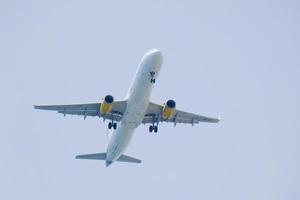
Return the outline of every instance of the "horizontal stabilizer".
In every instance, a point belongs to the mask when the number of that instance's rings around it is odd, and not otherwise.
[[[117,160],[117,161],[124,162],[139,163],[143,162],[142,161],[138,159],[124,155],[121,155]]]
[[[106,153],[94,153],[96,154],[90,154],[78,155],[77,154],[76,159],[83,159],[100,160],[106,160]],[[139,163],[143,162],[142,161],[138,159],[125,155],[121,155],[117,160],[117,161],[122,162]]]
[[[95,153],[97,154],[92,154],[78,155],[77,154],[76,159],[85,159],[100,160],[106,160],[106,153]]]

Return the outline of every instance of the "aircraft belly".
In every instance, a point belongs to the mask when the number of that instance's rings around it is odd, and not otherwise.
[[[156,76],[157,76],[161,63],[161,54],[154,54],[158,56],[151,57],[153,56],[143,58],[140,66],[138,70],[135,78],[129,90],[126,98],[127,102],[127,106],[122,118],[120,126],[112,136],[107,149],[107,161],[114,161],[118,159],[122,154],[125,150],[129,143],[134,131],[142,122],[148,106],[149,102],[150,95],[154,84],[150,80],[149,72],[156,72]]]
[[[138,96],[132,95],[128,100],[127,107],[122,119],[122,121],[119,127],[115,133],[113,134],[109,143],[107,151],[107,158],[113,161],[118,159],[122,154],[125,150],[128,145],[133,134],[135,129],[136,128],[140,125],[144,117],[149,101],[149,99],[147,99],[147,94],[149,91],[144,90],[144,95],[136,95]],[[140,98],[138,99],[135,97],[139,96]]]
[[[114,161],[118,159],[122,154],[125,150],[128,145],[134,131],[134,128],[131,128],[121,125],[115,133],[113,134],[108,146],[107,151],[107,159],[111,161]]]
[[[136,128],[140,125],[144,117],[147,107],[149,103],[149,98],[151,90],[151,87],[144,86],[141,83],[140,87],[137,87],[128,99],[127,102],[127,107],[122,119],[122,124]]]

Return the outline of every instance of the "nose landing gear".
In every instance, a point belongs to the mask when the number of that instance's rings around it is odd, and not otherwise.
[[[156,84],[155,83],[155,73],[156,72],[152,71],[150,73],[151,78],[150,83]]]

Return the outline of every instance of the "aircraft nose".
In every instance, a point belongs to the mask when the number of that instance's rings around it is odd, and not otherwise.
[[[151,56],[152,56],[159,60],[163,60],[162,59],[163,56],[161,51],[157,49],[152,49],[150,50],[151,54],[150,52]]]

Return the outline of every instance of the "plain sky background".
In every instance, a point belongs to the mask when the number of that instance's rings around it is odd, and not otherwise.
[[[70,199],[74,200],[117,199],[191,199],[296,200],[300,198],[300,161],[299,157],[300,127],[299,123],[300,103],[300,1],[253,0],[245,1],[232,0],[190,1],[95,1],[62,0],[40,1],[22,1],[0,0],[0,89],[1,93],[0,136],[0,199],[24,199],[37,200]],[[73,116],[64,117],[54,112],[39,111],[32,108],[32,104],[63,104],[97,102],[110,93],[117,99],[122,99],[125,95],[141,58],[146,51],[154,46],[164,53],[164,63],[152,95],[152,100],[161,104],[170,98],[175,99],[180,109],[210,116],[222,115],[223,121],[219,124],[179,125],[175,128],[170,124],[161,124],[159,134],[148,134],[148,126],[141,126],[137,130],[125,154],[144,160],[142,164],[115,163],[107,169],[102,161],[75,160],[75,154],[105,152],[107,143],[107,124],[98,119]]]

